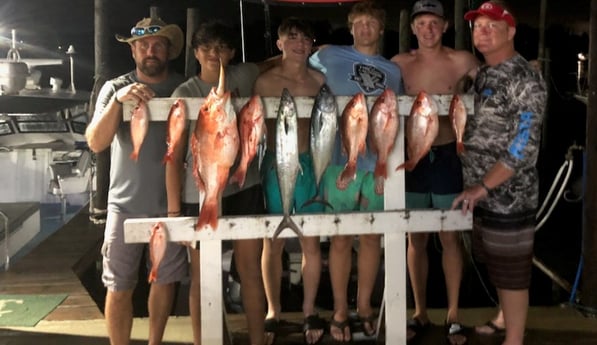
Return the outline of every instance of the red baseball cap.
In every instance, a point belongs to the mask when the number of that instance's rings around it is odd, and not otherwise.
[[[516,26],[515,20],[512,14],[499,5],[495,3],[491,2],[485,2],[476,10],[469,11],[464,15],[464,19],[469,21],[473,21],[479,16],[486,16],[494,20],[502,20],[506,22],[509,26],[514,27]]]

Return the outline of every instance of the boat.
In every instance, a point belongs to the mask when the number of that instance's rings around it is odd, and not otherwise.
[[[84,133],[89,117],[89,92],[75,89],[73,81],[64,89],[61,79],[50,76],[50,88],[40,85],[41,73],[37,66],[64,65],[65,59],[22,59],[17,46],[16,32],[12,29],[12,44],[5,59],[0,60],[0,167],[0,179],[3,191],[0,197],[0,208],[4,221],[0,228],[0,266],[8,269],[12,257],[25,254],[24,249],[33,247],[43,239],[62,226],[88,202],[92,168],[91,155],[85,142]],[[74,49],[71,45],[68,53],[70,57],[71,81],[74,76],[73,59]]]

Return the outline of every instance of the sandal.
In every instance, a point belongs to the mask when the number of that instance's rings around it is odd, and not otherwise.
[[[320,318],[318,314],[312,314],[304,319],[303,328],[304,343],[312,345],[318,344],[322,341],[325,332],[326,322],[321,318]],[[321,335],[313,342],[309,342],[307,336],[307,332],[312,331],[316,331],[321,329]]]
[[[448,341],[451,345],[462,345],[467,342],[467,338],[464,333],[465,333],[465,329],[463,325],[458,322],[446,322],[445,327],[446,337]]]
[[[492,320],[489,320],[483,325],[475,328],[475,332],[479,335],[484,336],[503,336],[505,333],[505,328],[497,326]],[[485,327],[488,329],[488,332],[480,332],[479,329]]]
[[[368,337],[372,337],[376,335],[376,327],[377,315],[373,313],[367,316],[358,316],[361,326],[363,334]]]
[[[280,320],[273,318],[268,318],[270,319],[265,319],[264,324],[264,331],[266,335],[268,334],[272,334],[272,341],[268,344],[273,345],[276,343],[276,339],[279,331],[280,324]]]
[[[330,334],[333,339],[333,335],[332,328],[336,328],[342,332],[342,340],[332,339],[335,341],[333,342],[346,343],[351,342],[352,333],[349,325],[349,321],[350,320],[346,319],[342,321],[338,321],[334,319],[334,314],[333,314],[330,321]],[[346,339],[346,334],[347,330],[350,335]]]
[[[407,323],[407,331],[409,330],[415,335],[412,335],[409,339],[407,334],[407,341],[409,341],[413,340],[421,335],[426,332],[429,327],[430,327],[431,323],[430,321],[423,323],[418,317],[414,317],[414,318],[408,320]]]

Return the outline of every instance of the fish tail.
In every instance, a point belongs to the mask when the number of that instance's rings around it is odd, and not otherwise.
[[[376,177],[383,177],[385,180],[387,177],[387,163],[378,161],[375,168],[374,175]]]
[[[162,164],[166,164],[173,161],[172,158],[171,152],[167,152],[164,156],[162,162]]]
[[[288,228],[290,229],[301,239],[303,238],[303,234],[301,229],[300,228],[289,215],[284,215],[283,219],[282,220],[276,229],[272,237],[272,240],[275,240],[283,230]]]
[[[156,281],[157,279],[157,268],[152,267],[152,268],[149,275],[148,279],[148,283],[151,283]]]
[[[217,202],[211,201],[213,200],[206,200],[204,204],[201,209],[198,221],[196,227],[196,231],[202,230],[204,227],[209,226],[212,230],[216,230],[218,225],[218,207]]]
[[[415,168],[417,162],[416,162],[412,160],[409,160],[404,162],[395,169],[395,171],[397,171],[401,169],[404,169],[410,172],[411,171]]]
[[[463,142],[459,141],[461,142],[457,142],[457,148],[456,146],[457,154],[461,155],[460,154],[464,153],[465,149]]]
[[[346,185],[356,178],[356,164],[353,164],[347,163],[339,178],[339,182],[345,183]]]
[[[376,176],[374,180],[375,182],[375,190],[376,194],[381,195],[385,194],[384,193],[385,178],[381,176]]]

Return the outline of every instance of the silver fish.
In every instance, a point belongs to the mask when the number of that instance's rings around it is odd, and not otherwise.
[[[298,125],[296,105],[293,98],[287,89],[284,87],[277,115],[276,130],[276,165],[278,181],[280,189],[283,211],[283,218],[272,236],[274,240],[284,229],[289,228],[302,238],[303,234],[299,227],[290,217],[291,208],[294,203],[294,194],[296,179],[300,168],[298,156]]]
[[[310,129],[310,146],[317,186],[318,186],[322,176],[330,162],[333,152],[337,129],[338,108],[334,96],[328,86],[324,83],[315,99],[311,114]]]

